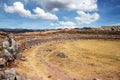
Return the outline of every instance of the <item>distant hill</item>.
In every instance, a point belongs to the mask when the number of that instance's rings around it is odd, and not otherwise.
[[[42,30],[38,30],[28,29],[12,29],[4,28],[0,28],[0,31],[11,33],[20,33],[29,32],[40,31]]]
[[[40,32],[45,31],[58,30],[67,30],[67,28],[63,29],[62,28],[58,29],[14,29],[4,28],[0,28],[1,33],[2,32],[13,33],[19,33],[32,32]],[[77,30],[75,29],[80,30],[99,30],[112,31],[120,31],[120,26],[103,26],[100,28],[94,28],[90,27],[76,28],[73,29]]]

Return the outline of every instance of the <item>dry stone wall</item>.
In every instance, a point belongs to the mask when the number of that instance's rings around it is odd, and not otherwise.
[[[102,26],[103,30],[107,30],[116,31],[120,31],[120,26],[103,26],[103,28]]]
[[[110,26],[112,27],[103,26],[102,28],[98,28],[78,29],[80,28],[72,29],[68,29],[54,30],[50,31],[36,32],[32,32],[24,33],[14,34],[15,38],[15,39],[17,42],[19,46],[19,52],[23,51],[24,50],[32,47],[32,46],[40,44],[45,42],[56,41],[69,40],[73,39],[71,40],[86,39],[109,39],[120,40],[120,29],[119,31],[120,27],[118,26]],[[6,36],[6,33],[2,32],[0,33],[3,38],[5,34]],[[0,43],[2,43],[3,42],[1,38]],[[111,29],[112,28],[114,29]]]

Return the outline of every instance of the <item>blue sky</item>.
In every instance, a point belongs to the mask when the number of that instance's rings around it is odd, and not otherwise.
[[[84,27],[98,27],[106,25],[120,25],[120,0],[0,0],[0,28],[18,28],[37,29],[50,29],[63,28],[67,28]]]

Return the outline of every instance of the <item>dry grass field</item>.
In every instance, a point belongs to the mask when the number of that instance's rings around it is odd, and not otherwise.
[[[25,73],[34,80],[75,80],[92,80],[94,77],[99,79],[102,80],[120,80],[120,42],[119,40],[115,41],[111,40],[78,40],[74,41],[70,41],[54,42],[50,42],[44,43],[38,46],[35,46],[23,52],[25,54],[27,61],[23,62],[20,61],[16,68],[18,72]],[[66,58],[61,58],[56,55],[60,52],[63,52],[67,54],[68,57]]]

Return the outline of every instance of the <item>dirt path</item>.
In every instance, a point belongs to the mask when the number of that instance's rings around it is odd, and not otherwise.
[[[43,50],[39,50],[41,51],[38,53],[40,56],[42,63],[44,66],[45,68],[46,66],[47,74],[50,75],[52,78],[52,80],[71,80],[75,79],[62,72],[54,66],[50,64],[50,63],[45,60],[42,54],[44,54],[43,51],[47,49],[45,48],[47,48],[52,44],[49,44],[45,46],[41,49]]]
[[[39,63],[39,62],[37,58],[38,58],[36,55],[37,51],[38,53],[39,47],[39,46],[36,47],[31,50],[27,52],[29,52],[29,54],[30,55],[26,56],[28,65],[29,65],[29,68],[31,68],[33,72],[33,73],[35,76],[36,79],[37,77],[37,80],[48,80],[46,76],[45,78],[45,76],[38,68],[40,67],[36,65]],[[33,77],[33,78],[34,78],[35,77]]]
[[[37,80],[35,79],[40,80],[73,80],[75,79],[71,77],[66,74],[55,67],[45,60],[43,56],[41,55],[45,53],[42,52],[51,44],[48,44],[46,45],[41,48],[41,46],[37,46],[31,49],[26,51],[27,52],[23,54],[26,54],[27,61],[25,62],[29,65],[25,67],[28,67],[26,68],[32,70],[31,73],[32,74],[34,75],[30,78],[33,80]],[[23,71],[26,72],[24,68],[23,66]],[[22,65],[27,65],[23,63]],[[44,70],[42,70],[43,67]]]

